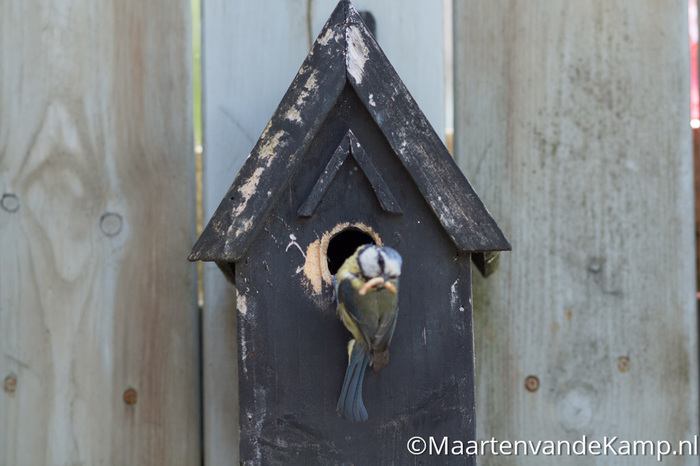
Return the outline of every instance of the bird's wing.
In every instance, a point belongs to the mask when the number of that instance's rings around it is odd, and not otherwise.
[[[380,317],[379,324],[372,340],[372,348],[374,352],[382,352],[387,350],[392,338],[397,320],[398,309],[396,309],[392,312],[386,313]]]
[[[338,298],[340,303],[343,303],[348,315],[357,323],[363,321],[360,308],[356,298],[356,293],[351,282],[351,279],[347,279],[343,279],[338,282]]]

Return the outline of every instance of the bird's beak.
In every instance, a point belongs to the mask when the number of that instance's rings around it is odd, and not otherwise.
[[[383,277],[375,277],[365,282],[365,283],[360,289],[357,293],[361,296],[364,296],[368,291],[376,286],[383,285],[385,284],[384,279]]]
[[[385,281],[384,283],[384,287],[391,293],[395,295],[398,293],[398,289],[396,287],[393,283],[389,281]]]

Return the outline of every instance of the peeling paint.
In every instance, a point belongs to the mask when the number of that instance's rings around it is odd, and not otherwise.
[[[318,86],[317,80],[318,70],[314,69],[307,80],[306,85],[305,83],[304,88],[308,91],[317,90]],[[307,95],[309,94],[303,93],[301,94],[303,95]]]
[[[233,222],[232,222],[227,231],[227,236],[230,237],[237,238],[241,235],[246,232],[251,228],[252,224],[252,219],[249,219],[243,222],[241,222],[234,218]],[[226,248],[230,247],[229,246],[229,241],[226,242]]]
[[[294,121],[300,123],[302,122],[301,114],[297,107],[295,106],[294,106],[288,110],[285,115],[285,119],[289,120],[290,121]]]
[[[290,233],[289,238],[289,243],[283,252],[288,252],[292,246],[296,246],[296,247],[304,258],[304,265],[299,265],[294,273],[297,275],[301,273],[306,265],[306,254],[297,241],[297,237]]]
[[[239,293],[237,296],[237,309],[240,314],[245,315],[247,314],[247,305],[246,300],[244,295]]]
[[[453,309],[457,309],[458,307],[459,295],[457,288],[457,284],[458,286],[459,279],[456,279],[452,285],[451,284],[450,292],[450,296],[451,308]]]
[[[255,192],[260,179],[260,177],[265,168],[259,166],[253,173],[251,177],[238,189],[238,193],[243,197],[242,204],[246,203]]]
[[[318,90],[317,78],[318,70],[313,70],[307,79],[306,83],[304,84],[303,89],[299,94],[295,102],[293,107],[288,110],[285,114],[285,119],[299,123],[303,123],[301,116],[301,110],[306,103],[306,99],[313,92]]]
[[[273,136],[269,138],[263,146],[259,149],[260,158],[267,161],[267,166],[269,167],[276,152],[279,146],[282,146],[281,142],[281,138],[287,134],[284,130],[280,130]]]
[[[262,141],[262,139],[266,139],[269,132],[271,128],[272,124],[272,119],[270,119],[267,124],[260,138]]]
[[[285,251],[286,253],[291,248],[289,247],[295,246],[301,253],[306,260],[306,255],[301,246],[297,243],[296,239],[297,240],[296,236],[294,234],[290,234],[289,236],[290,240],[289,244],[286,246]]]
[[[374,107],[376,106],[376,104],[373,98],[373,94],[369,94],[369,104]]]
[[[335,39],[336,41],[340,38],[339,37],[333,34],[333,30],[332,28],[328,28],[323,36],[317,39],[317,43],[324,46],[328,45],[328,44],[331,39]]]
[[[260,464],[262,461],[262,454],[260,446],[260,440],[262,437],[262,432],[264,424],[264,419],[267,414],[267,392],[262,388],[256,387],[254,390],[254,399],[255,413],[247,412],[249,422],[253,421],[253,432],[254,444],[256,464]]]
[[[245,325],[239,327],[240,330],[239,335],[239,356],[244,373],[247,373],[247,358],[248,356],[247,341],[245,333]],[[237,309],[242,317],[246,317],[247,313],[247,304],[245,295],[237,291]]]
[[[245,209],[248,203],[256,191],[261,176],[264,171],[264,167],[258,167],[244,184],[238,188],[238,193],[241,197],[232,213],[233,218],[239,216]],[[227,232],[229,236],[238,236],[242,231],[246,231],[250,227],[250,222],[244,224],[242,229],[240,224],[234,221],[229,227]]]
[[[270,123],[265,130],[261,139],[266,139],[265,143],[257,152],[261,160],[266,160],[266,165],[257,167],[250,177],[238,188],[237,192],[240,197],[231,215],[235,218],[242,214],[246,208],[248,203],[255,193],[263,173],[272,163],[276,150],[284,144],[280,141],[287,133],[282,130],[278,131],[273,137],[266,138]],[[227,235],[237,237],[244,232],[249,230],[252,225],[250,218],[244,223],[234,221],[227,230]]]
[[[346,67],[349,74],[355,81],[358,85],[362,82],[364,71],[364,67],[369,55],[369,51],[362,38],[360,31],[360,29],[354,26],[348,26],[346,29],[347,52],[346,53]]]

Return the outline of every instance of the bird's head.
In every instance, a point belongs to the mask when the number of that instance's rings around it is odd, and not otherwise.
[[[357,252],[357,259],[360,271],[363,277],[366,281],[360,292],[361,296],[365,294],[372,288],[385,288],[393,294],[398,294],[397,283],[398,279],[401,273],[402,259],[399,253],[395,250],[389,247],[382,247],[372,244],[360,246]]]

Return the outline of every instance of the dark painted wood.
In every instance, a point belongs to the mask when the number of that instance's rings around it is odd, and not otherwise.
[[[349,155],[352,155],[374,190],[382,209],[393,214],[403,214],[402,210],[383,179],[370,159],[351,131],[348,131],[336,150],[333,156],[320,176],[309,196],[299,210],[299,215],[303,217],[310,217],[333,180],[339,169]]]
[[[398,203],[392,194],[386,183],[381,176],[360,143],[357,140],[350,130],[348,134],[350,141],[350,149],[353,156],[359,166],[367,177],[377,196],[381,206],[386,212],[394,214],[401,214],[403,213]]]
[[[407,440],[417,435],[466,441],[475,437],[475,425],[470,256],[459,252],[354,92],[348,86],[302,160],[307,169],[297,171],[269,215],[262,230],[235,270],[240,304],[246,303],[242,312],[239,308],[241,439],[241,458],[254,464],[398,464],[473,464],[473,457],[413,456],[406,449]],[[304,251],[325,232],[344,222],[362,222],[376,231],[383,243],[398,250],[404,260],[399,299],[399,313],[388,365],[378,373],[368,370],[364,384],[363,398],[369,414],[368,422],[356,424],[340,418],[335,411],[347,363],[346,345],[351,336],[337,317],[331,283],[324,283],[321,293],[313,294],[299,269],[306,259],[295,246],[290,247],[292,235]],[[371,159],[390,189],[407,206],[404,215],[392,215],[382,210],[374,191],[352,156],[343,163],[311,218],[299,218],[297,212],[350,128],[364,147],[372,147]]]
[[[374,120],[381,128],[388,141],[460,251],[487,251],[510,250],[509,243],[454,161],[444,145],[380,48],[354,8],[350,8],[346,20],[347,28],[356,34],[354,41],[348,42],[347,47],[359,49],[353,53],[365,57],[362,73],[348,72],[348,79]]]
[[[203,260],[208,261],[222,260],[234,262],[240,259],[250,243],[291,176],[299,166],[299,162],[345,85],[345,32],[344,23],[347,7],[342,1],[336,8],[317,39],[294,80],[229,190],[195,244],[189,257],[191,261]]]
[[[472,254],[472,260],[474,264],[484,277],[487,277],[496,271],[499,261],[499,255],[497,251],[482,252],[484,253],[477,252]]]
[[[321,200],[327,189],[330,185],[337,172],[350,153],[350,144],[348,134],[341,142],[316,183],[309,196],[305,202],[299,210],[299,216],[306,217],[310,217]]]
[[[350,3],[344,0],[338,4],[256,146],[191,253],[190,260],[214,260],[237,287],[241,459],[248,464],[475,464],[473,456],[411,456],[405,445],[412,436],[466,441],[475,439],[474,360],[471,297],[471,258],[484,273],[493,265],[495,253],[511,247],[442,144]],[[399,298],[399,313],[388,365],[379,373],[369,371],[364,382],[363,396],[370,419],[356,425],[339,417],[335,410],[346,367],[349,333],[338,319],[329,272],[321,273],[328,236],[358,224],[375,236],[366,237],[398,250],[404,261]]]
[[[356,11],[349,2],[343,0],[338,5],[317,39],[299,72],[232,186],[189,255],[189,260],[224,260],[235,262],[241,258],[293,173],[299,169],[302,156],[347,82],[351,83],[372,117],[458,249],[463,252],[510,250],[510,244],[484,206],[417,105]]]

